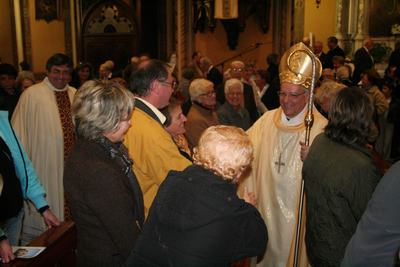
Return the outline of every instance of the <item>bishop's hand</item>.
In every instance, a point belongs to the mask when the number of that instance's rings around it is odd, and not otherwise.
[[[256,196],[254,192],[248,192],[248,188],[246,186],[244,187],[243,200],[246,202],[253,205],[254,207],[257,203],[257,199]]]
[[[309,146],[304,143],[306,142],[301,141],[299,142],[301,147],[300,155],[302,162],[303,160],[303,163],[306,158],[308,154],[309,150]]]

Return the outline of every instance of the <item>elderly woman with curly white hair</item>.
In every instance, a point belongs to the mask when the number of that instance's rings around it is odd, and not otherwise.
[[[122,143],[124,137],[131,124],[130,120],[134,106],[134,98],[132,94],[116,82],[108,81],[91,80],[84,83],[76,94],[72,106],[72,112],[79,140],[74,147],[66,163],[64,178],[64,186],[66,195],[77,230],[77,265],[86,267],[93,266],[124,266],[125,262],[133,249],[137,237],[144,220],[144,211],[142,193],[137,180],[132,170],[132,162],[125,147]]]
[[[258,211],[250,202],[255,202],[251,194],[245,194],[244,200],[237,197],[236,190],[236,184],[250,165],[253,158],[253,150],[251,142],[246,134],[242,129],[232,126],[213,126],[204,131],[193,154],[194,164],[181,171],[171,171],[160,187],[152,206],[144,228],[135,245],[134,262],[138,266],[229,266],[233,262],[251,256],[256,256],[264,252],[268,238],[266,226]]]

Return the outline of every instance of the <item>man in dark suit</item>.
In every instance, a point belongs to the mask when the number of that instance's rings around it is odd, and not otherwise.
[[[269,77],[269,81],[274,81],[272,80],[278,79],[279,81],[279,55],[276,53],[272,53],[268,55],[266,59],[267,65],[268,65],[267,70]]]
[[[223,85],[223,76],[219,70],[215,67],[213,65],[211,60],[207,57],[201,57],[199,66],[202,71],[204,75],[209,81],[213,82],[216,93],[216,98],[219,103],[222,104],[225,102],[224,90]]]
[[[389,60],[389,66],[397,66],[395,67],[400,68],[400,42],[396,42],[395,49],[391,54]]]
[[[372,40],[369,38],[367,38],[364,43],[364,46],[358,49],[355,53],[354,58],[354,62],[355,68],[353,78],[353,83],[356,84],[360,81],[362,73],[367,70],[373,68],[374,64],[373,59],[370,53],[371,49],[372,49],[374,44]]]
[[[336,56],[341,56],[344,58],[345,58],[345,54],[343,50],[338,46],[338,40],[336,37],[332,36],[330,37],[329,37],[327,42],[329,49],[328,53],[327,54],[327,59],[326,68],[330,68],[333,69],[333,57]]]
[[[323,43],[320,41],[316,41],[314,45],[314,53],[319,59],[322,65],[323,69],[328,68],[327,64],[328,62],[328,58],[327,54],[323,52]]]

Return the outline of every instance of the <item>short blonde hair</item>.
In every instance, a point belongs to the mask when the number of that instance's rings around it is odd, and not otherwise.
[[[21,89],[23,81],[26,80],[31,80],[34,85],[36,82],[33,72],[29,71],[20,71],[16,79],[16,87],[19,89]]]
[[[240,80],[235,78],[230,78],[232,79],[228,79],[225,83],[224,87],[224,91],[225,95],[229,94],[230,90],[233,86],[238,84],[240,87],[241,92],[243,93],[243,84]]]
[[[232,126],[221,125],[217,126],[212,126],[206,129],[201,136],[197,146],[194,150],[193,156],[194,164],[199,165],[211,171],[225,180],[233,180],[235,183],[241,175],[250,165],[253,159],[253,147],[249,138],[242,128]]]
[[[208,91],[208,87],[213,86],[213,83],[210,81],[206,79],[202,78],[197,78],[199,79],[195,79],[190,83],[189,90],[190,97],[192,101],[197,100],[198,102],[198,97]]]
[[[322,103],[325,97],[329,99],[332,104],[335,99],[339,91],[346,87],[345,85],[336,82],[331,80],[327,80],[327,81],[322,82],[321,86],[316,90],[315,96],[316,100],[318,103]]]
[[[334,80],[334,72],[333,70],[329,68],[325,68],[324,70],[323,68],[322,75],[323,80]]]
[[[349,79],[350,75],[350,72],[348,67],[344,65],[342,66],[340,66],[336,71],[336,77],[338,80],[342,80]]]
[[[131,117],[134,107],[134,97],[132,93],[122,87],[119,83],[111,81],[90,80],[84,83],[75,95],[72,107],[72,113],[78,136],[90,140],[96,139],[100,137],[105,133],[114,131],[118,129],[120,121]]]

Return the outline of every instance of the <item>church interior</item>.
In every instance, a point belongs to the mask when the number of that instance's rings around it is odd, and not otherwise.
[[[16,216],[0,217],[0,266],[94,266],[104,259],[104,266],[166,266],[229,266],[235,267],[266,266],[400,266],[400,217],[398,213],[400,182],[400,0],[0,0],[0,81],[16,80],[15,89],[0,85],[0,159],[8,164],[0,163],[0,209],[12,190],[18,191],[19,203]],[[113,130],[103,129],[108,124],[102,120],[102,132],[92,140],[86,136],[85,120],[78,116],[87,99],[86,93],[107,104],[117,100],[121,102],[107,108],[121,113]],[[113,184],[99,182],[89,189],[103,189],[104,196],[93,194],[97,203],[106,203],[111,215],[91,210],[83,215],[78,212],[92,204],[78,199],[88,197],[73,186],[89,186],[91,181],[82,182],[94,161],[100,177],[112,169]],[[211,225],[216,222],[228,241],[212,243],[212,253],[201,247],[199,256],[189,250],[197,248],[185,232]],[[23,260],[9,246],[47,247],[39,256]],[[18,242],[12,242],[7,229],[10,218],[16,218],[19,223]],[[110,224],[123,225],[134,238],[110,229],[110,240],[100,235]],[[79,246],[96,247],[88,241],[97,236],[104,248],[79,254]],[[198,240],[218,241],[213,229],[196,232]],[[182,233],[179,240],[183,248],[167,250],[167,239]],[[32,83],[25,87],[16,73],[32,74]],[[207,186],[201,179],[181,178],[188,174],[206,179],[220,179]],[[85,68],[89,73],[86,82],[79,80],[80,71]],[[79,148],[84,156],[74,162],[70,158]],[[5,181],[18,180],[17,189],[9,187]],[[218,220],[232,210],[224,219],[230,221],[225,228]],[[217,156],[205,164],[203,158],[216,152]],[[41,201],[30,195],[31,190],[40,192]],[[216,188],[223,197],[206,195]],[[194,207],[208,215],[203,217],[191,211]],[[167,193],[183,193],[172,201]],[[241,139],[241,156],[234,148]],[[43,94],[42,99],[33,93],[33,87]],[[95,158],[105,151],[109,159]],[[106,92],[116,98],[108,98],[97,91]],[[230,165],[240,162],[239,172]],[[212,169],[224,159],[223,167]],[[123,207],[110,206],[114,200]],[[123,216],[134,210],[132,218]],[[49,134],[48,139],[35,133]],[[157,243],[150,239],[159,234]],[[231,138],[217,139],[225,134]]]
[[[337,1],[309,0],[287,0],[283,1],[265,0],[225,1],[238,4],[235,14],[221,14],[217,19],[214,13],[215,1],[142,1],[138,0],[112,1],[74,1],[70,0],[44,1],[25,0],[27,1],[1,1],[1,10],[6,10],[0,21],[1,62],[17,65],[24,60],[30,64],[34,73],[39,76],[45,72],[45,62],[52,53],[61,52],[71,56],[75,66],[79,62],[90,62],[97,71],[100,64],[108,60],[114,60],[117,68],[123,68],[132,56],[148,53],[151,57],[167,60],[174,52],[177,56],[177,72],[179,77],[183,68],[190,63],[193,52],[198,51],[209,57],[218,68],[226,69],[232,59],[240,59],[262,68],[266,67],[266,56],[273,52],[281,54],[291,45],[307,37],[311,38],[312,42],[321,41],[325,52],[327,51],[326,41],[329,36],[336,36],[350,61],[356,49],[362,47],[365,39],[370,36],[378,46],[382,63],[386,64],[390,51],[394,50],[398,33],[390,31],[396,23],[399,7],[398,1],[346,0]],[[41,4],[48,14],[41,12]],[[380,17],[384,13],[384,20]]]

